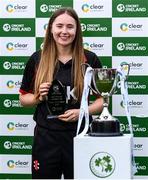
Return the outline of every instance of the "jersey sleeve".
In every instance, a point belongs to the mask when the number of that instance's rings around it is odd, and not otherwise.
[[[32,54],[27,63],[23,74],[22,82],[19,92],[22,94],[33,93],[34,87],[35,78],[38,59],[38,56],[35,52],[34,54]]]
[[[98,56],[94,53],[90,51],[86,50],[83,52],[85,52],[86,62],[87,63],[93,68],[102,68],[102,64]]]
[[[92,66],[91,64],[92,68],[102,68],[102,64],[100,60],[97,56],[98,55],[94,54],[93,61],[92,62]]]

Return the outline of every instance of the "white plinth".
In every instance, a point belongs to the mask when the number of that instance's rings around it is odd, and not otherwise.
[[[127,179],[131,179],[132,177],[131,156],[131,135],[128,134],[126,135],[115,137],[92,137],[85,135],[87,136],[81,137],[75,137],[74,140],[74,178],[77,179]]]

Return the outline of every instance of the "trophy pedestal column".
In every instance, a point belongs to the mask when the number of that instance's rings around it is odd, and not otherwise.
[[[131,138],[132,138],[130,134],[126,134],[122,136],[110,137],[93,137],[86,135],[83,137],[75,137],[74,140],[74,178],[77,179],[101,179],[105,178],[112,179],[131,179],[132,177],[132,172],[131,157],[132,159],[131,150]]]

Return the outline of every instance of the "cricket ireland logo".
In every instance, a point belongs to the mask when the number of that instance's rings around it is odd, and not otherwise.
[[[96,176],[101,178],[105,178],[111,175],[111,173],[112,175],[115,169],[115,161],[113,157],[113,156],[106,152],[99,152],[95,154],[94,154],[90,160],[90,163],[89,164],[91,172]]]

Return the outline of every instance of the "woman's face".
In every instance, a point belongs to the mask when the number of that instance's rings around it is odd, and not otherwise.
[[[76,31],[76,22],[74,18],[73,18],[69,15],[65,13],[66,14],[62,14],[57,17],[54,21],[52,25],[52,27],[51,31],[53,35],[53,37],[58,47],[60,46],[65,47],[71,45],[74,39],[75,39]]]

